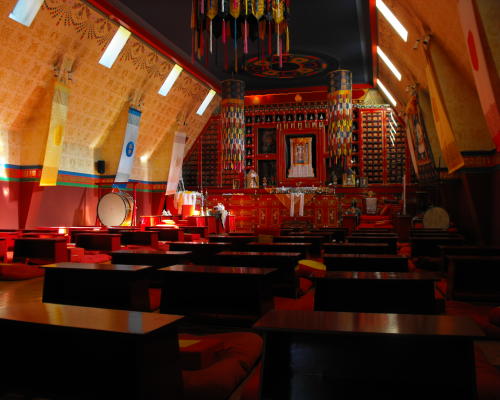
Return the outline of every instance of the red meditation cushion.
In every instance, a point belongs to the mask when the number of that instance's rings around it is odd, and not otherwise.
[[[25,280],[34,278],[39,277],[44,275],[44,270],[36,265],[16,264],[0,264],[0,280],[6,280],[10,281],[13,280]]]
[[[392,206],[389,204],[385,204],[381,209],[379,214],[382,216],[386,216],[391,215],[392,210]]]
[[[257,334],[245,332],[215,334],[203,336],[197,336],[186,334],[179,335],[184,340],[205,338],[218,341],[222,343],[222,349],[216,353],[215,359],[213,364],[206,368],[194,371],[186,370],[182,371],[184,387],[184,400],[191,400],[197,399],[212,400],[227,398],[249,373],[261,355],[263,342],[261,337]]]

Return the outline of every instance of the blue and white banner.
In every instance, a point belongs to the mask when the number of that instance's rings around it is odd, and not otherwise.
[[[138,135],[141,112],[131,107],[128,114],[128,120],[120,159],[115,179],[115,183],[124,183],[128,182],[132,169],[134,158],[136,151],[136,143]]]
[[[186,133],[177,131],[174,137],[171,156],[170,162],[169,173],[167,182],[166,195],[173,194],[176,192],[179,181],[182,174],[182,167],[184,156],[185,145],[187,136]]]

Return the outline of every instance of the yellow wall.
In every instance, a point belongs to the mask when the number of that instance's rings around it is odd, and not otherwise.
[[[483,116],[471,69],[466,46],[459,18],[456,0],[441,0],[432,2],[417,0],[383,0],[398,18],[409,32],[408,41],[404,42],[389,24],[382,15],[378,15],[378,44],[391,59],[403,75],[403,79],[399,82],[380,59],[377,65],[379,77],[398,100],[398,111],[402,113],[410,95],[409,86],[418,84],[424,96],[428,96],[428,88],[425,72],[426,61],[422,43],[414,50],[416,39],[422,39],[426,31],[431,33],[430,49],[439,83],[444,97],[445,106],[449,115],[457,146],[460,151],[469,151],[492,150],[494,146]],[[431,116],[430,109],[423,110],[427,125],[429,125],[428,134],[435,158],[439,158],[440,152],[434,129],[428,121]],[[499,1],[479,0],[479,3],[484,3],[483,11],[489,10],[493,15],[498,15],[500,5]],[[498,30],[498,19],[494,28],[491,20],[487,25],[488,30]],[[491,39],[498,47],[498,40],[491,35]],[[426,104],[420,104],[424,108],[428,108]]]
[[[7,164],[37,165],[42,164],[50,109],[54,66],[65,55],[74,59],[67,127],[65,134],[60,169],[75,172],[95,174],[94,164],[99,158],[106,161],[106,174],[115,174],[124,136],[111,135],[114,125],[136,89],[142,93],[141,119],[132,179],[163,181],[168,175],[169,159],[154,160],[153,154],[167,156],[168,152],[158,151],[159,147],[167,144],[166,135],[170,135],[179,113],[188,112],[188,124],[185,130],[191,142],[201,131],[220,99],[217,95],[203,116],[196,116],[195,112],[209,88],[184,71],[167,97],[156,93],[174,64],[133,36],[129,40],[111,70],[97,63],[118,26],[80,0],[46,0],[30,28],[26,27],[8,18],[17,0],[5,0],[0,3],[0,89],[0,155]],[[148,162],[139,162],[143,154],[148,158]]]

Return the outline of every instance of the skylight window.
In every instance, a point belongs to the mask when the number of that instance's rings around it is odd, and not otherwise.
[[[160,89],[158,93],[163,96],[166,96],[169,92],[182,71],[184,69],[183,68],[176,64],[175,64],[168,75]]]
[[[8,17],[28,27],[30,26],[37,14],[44,0],[18,0],[13,10]]]
[[[407,41],[408,37],[408,32],[397,18],[392,12],[385,4],[382,0],[376,0],[376,7],[396,31],[405,42]]]
[[[397,79],[401,81],[402,77],[401,73],[398,70],[392,62],[382,50],[378,45],[377,47],[377,53],[391,71],[396,77]]]
[[[216,92],[215,91],[211,89],[201,104],[196,113],[201,116],[204,112],[208,106],[215,95]]]
[[[128,40],[131,34],[132,33],[122,26],[121,25],[108,45],[99,62],[102,65],[110,69],[114,63]]]
[[[389,100],[394,107],[395,105],[396,107],[397,103],[395,99],[385,86],[380,80],[381,79],[377,79],[377,84]]]

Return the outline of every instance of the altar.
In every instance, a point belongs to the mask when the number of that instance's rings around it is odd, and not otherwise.
[[[301,187],[290,191],[290,188],[242,189],[230,191],[226,189],[210,189],[206,204],[211,208],[218,203],[222,203],[234,218],[231,225],[235,231],[253,231],[257,229],[278,229],[288,222],[295,220],[307,221],[314,228],[337,227],[341,226],[344,212],[350,207],[353,199],[359,204],[363,204],[363,200],[367,195],[367,188],[359,188],[337,187],[335,193],[329,188],[312,187],[308,188]],[[400,194],[400,189],[396,187],[372,188],[381,202],[388,200],[396,200]],[[395,205],[393,210],[394,214],[400,211],[400,205]],[[301,201],[304,205],[301,213]]]

